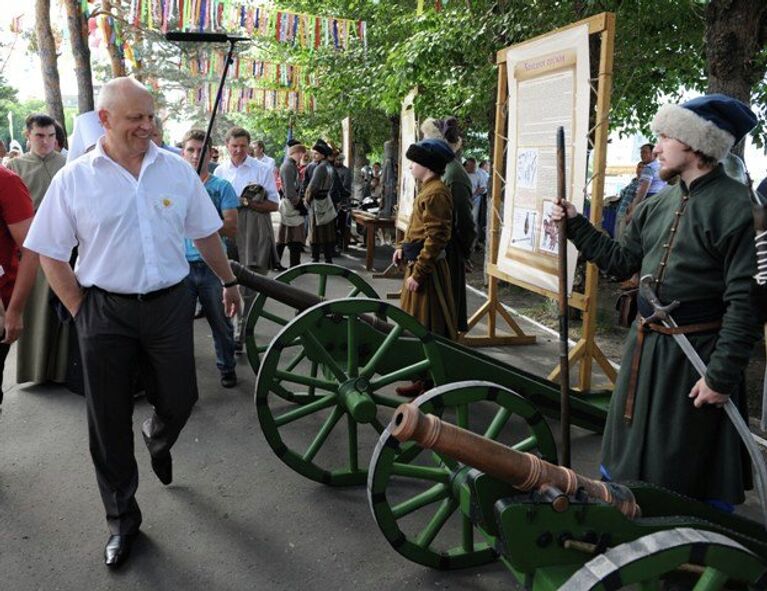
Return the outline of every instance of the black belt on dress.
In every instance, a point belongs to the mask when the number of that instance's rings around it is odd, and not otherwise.
[[[405,242],[401,243],[401,246],[403,254],[403,258],[408,262],[412,262],[418,259],[420,253],[424,246],[425,241],[410,242]],[[444,249],[437,255],[435,260],[439,261],[446,257]]]
[[[112,296],[140,301],[147,301],[155,299],[168,294],[182,285],[183,281],[171,286],[143,294],[137,293],[125,293],[111,292],[103,289],[95,285],[89,288],[103,293]]]

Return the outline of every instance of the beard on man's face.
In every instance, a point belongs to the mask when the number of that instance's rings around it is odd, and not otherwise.
[[[658,174],[661,180],[668,182],[682,173],[681,167],[670,167],[666,168],[661,165],[661,167]]]

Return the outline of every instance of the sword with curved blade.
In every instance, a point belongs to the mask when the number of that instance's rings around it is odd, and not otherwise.
[[[753,435],[734,404],[729,397],[724,406],[724,410],[744,443],[751,459],[756,477],[756,487],[762,509],[763,525],[767,530],[767,468],[763,457],[754,440]],[[641,278],[639,284],[639,295],[653,306],[654,314],[645,322],[657,321],[667,328],[677,328],[677,324],[671,316],[669,312],[679,306],[679,302],[675,301],[665,306],[662,305],[653,288],[655,280],[653,276],[649,274]],[[706,376],[706,365],[685,334],[677,333],[671,335],[702,378]]]

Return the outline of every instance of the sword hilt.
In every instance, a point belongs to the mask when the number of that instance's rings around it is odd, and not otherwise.
[[[650,274],[642,276],[639,282],[639,295],[653,306],[654,313],[649,317],[644,319],[645,323],[659,321],[662,323],[670,323],[674,324],[673,320],[670,316],[670,312],[677,308],[681,302],[674,300],[670,304],[663,306],[653,288],[656,279]]]

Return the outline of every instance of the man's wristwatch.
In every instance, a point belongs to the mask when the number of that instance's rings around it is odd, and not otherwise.
[[[234,287],[235,286],[239,284],[238,280],[236,278],[228,282],[223,283],[223,287],[226,288]]]

